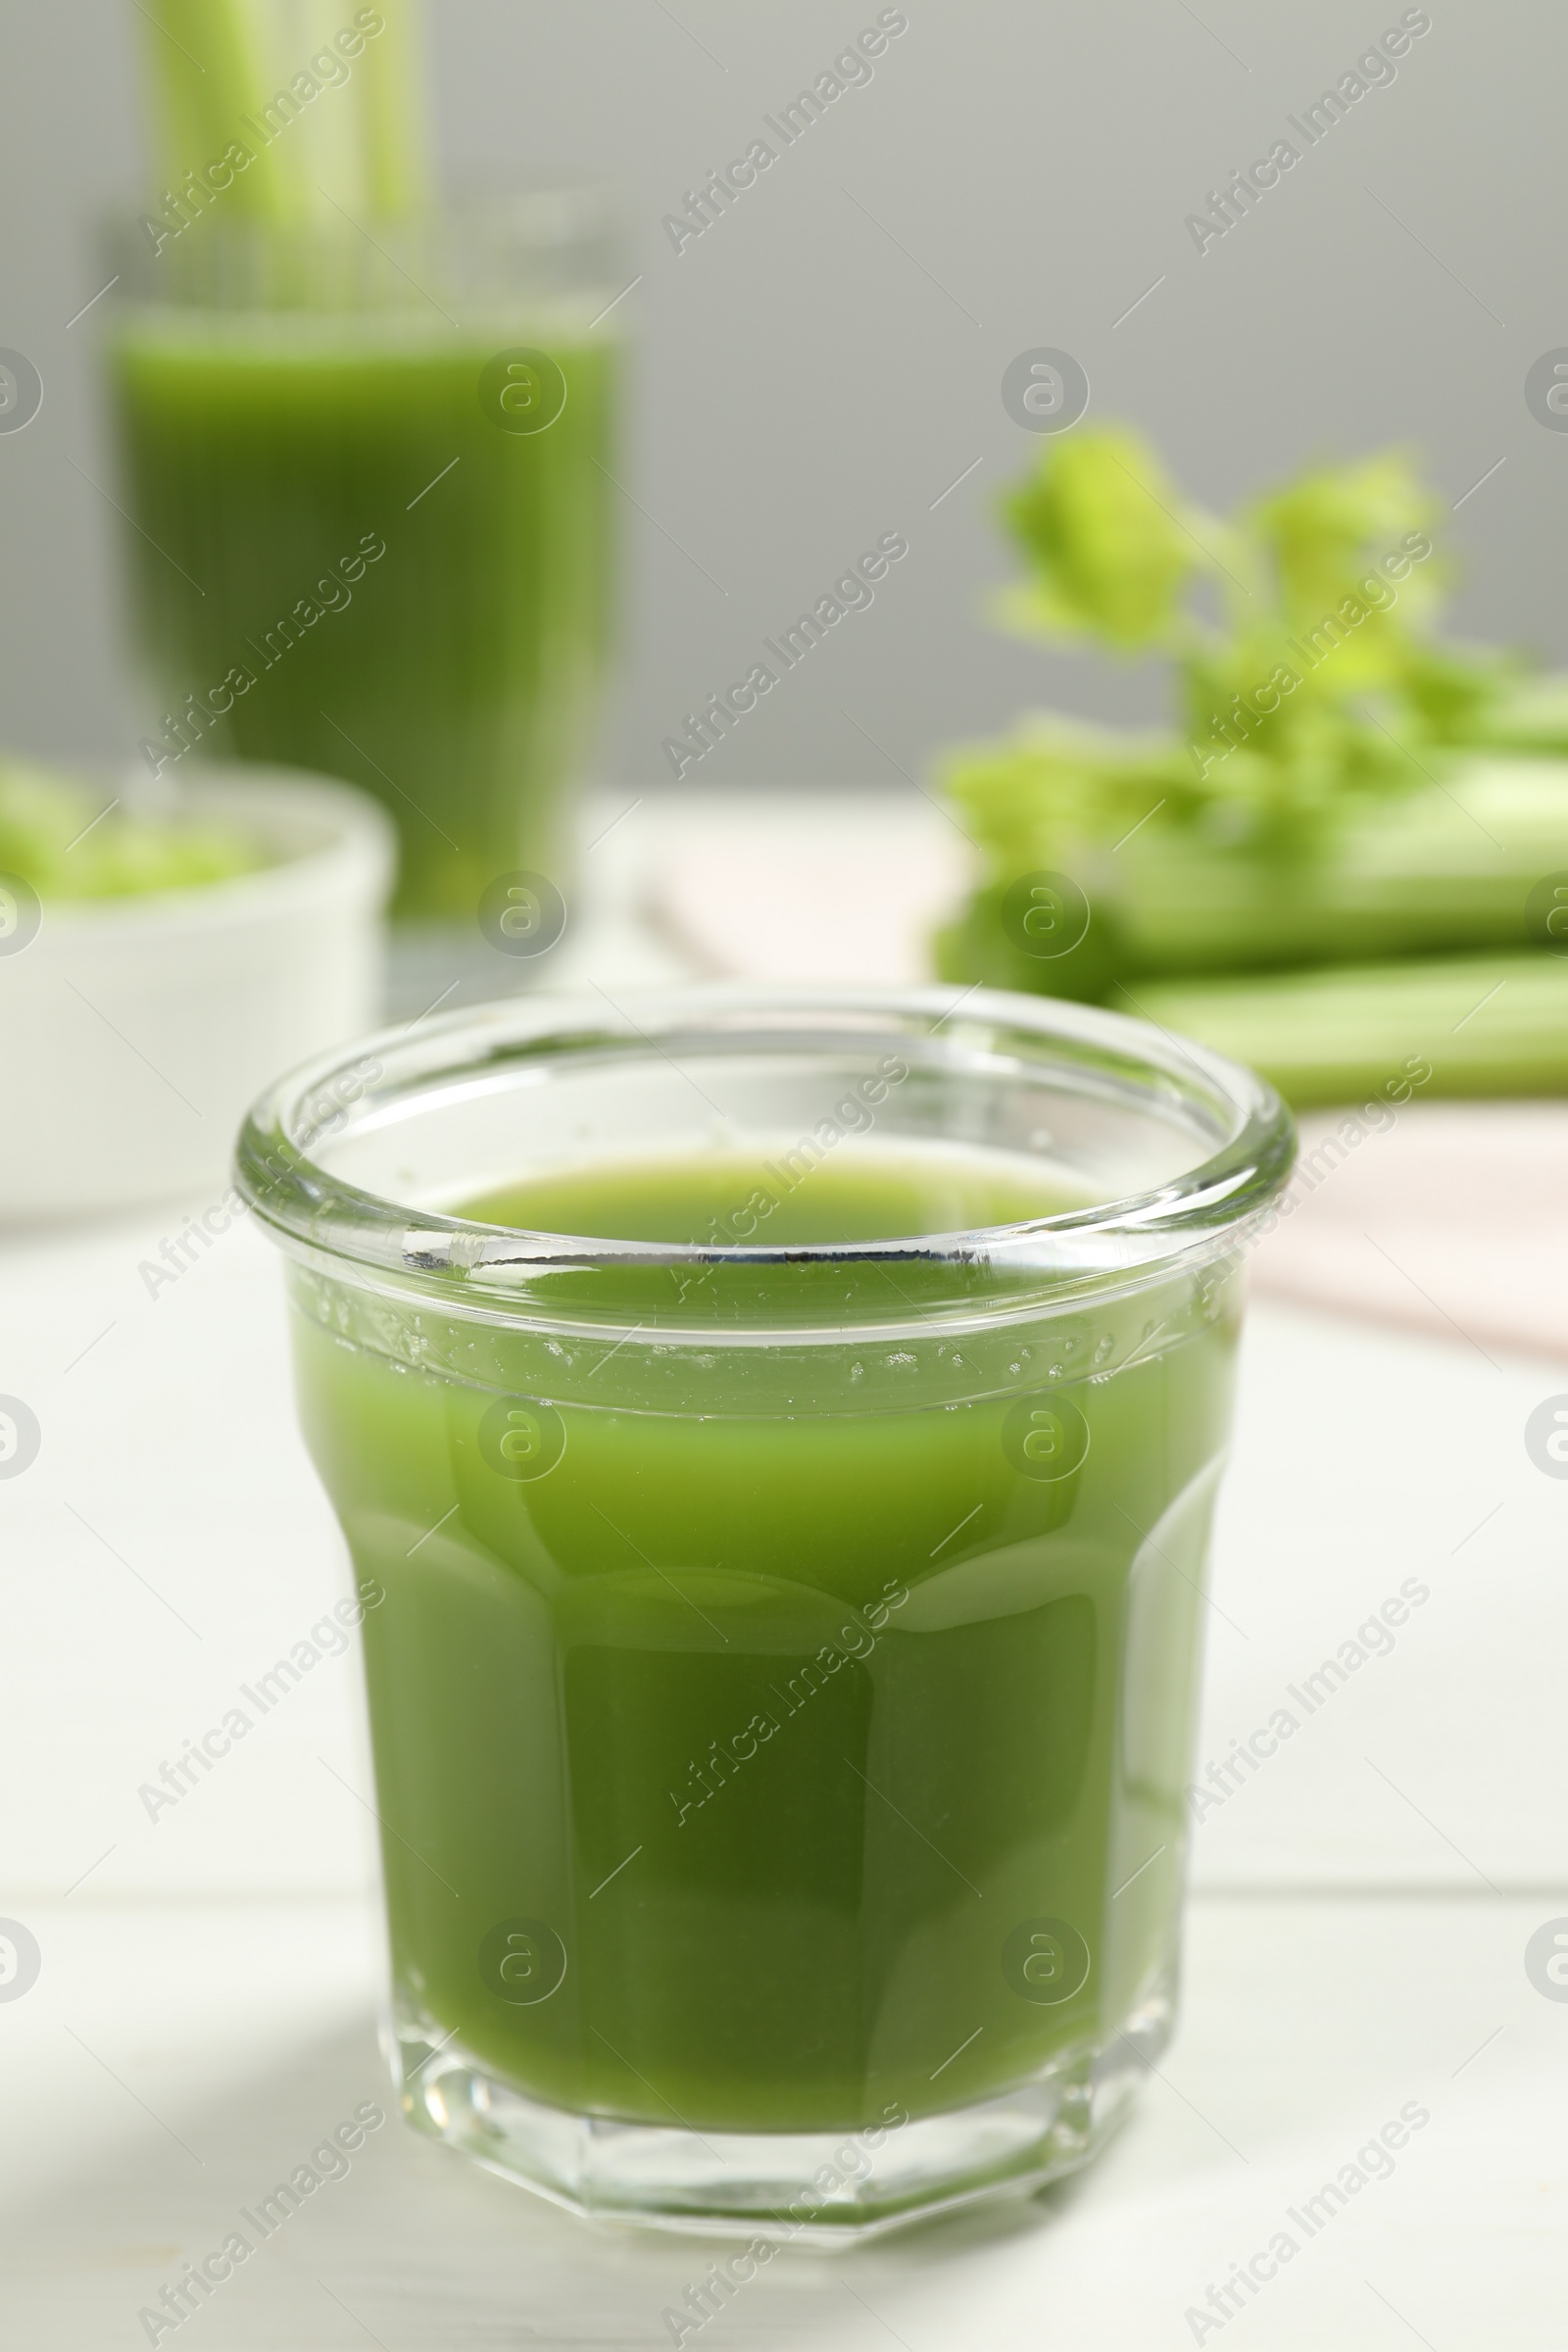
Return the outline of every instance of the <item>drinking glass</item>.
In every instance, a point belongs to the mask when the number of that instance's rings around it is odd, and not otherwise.
[[[1139,1021],[1030,997],[733,987],[608,1004],[515,999],[316,1060],[258,1103],[239,1144],[240,1189],[285,1255],[301,1415],[359,1578],[392,1957],[392,2060],[410,2122],[576,2211],[632,2221],[836,2237],[1070,2171],[1098,2147],[1172,2029],[1210,1515],[1228,1434],[1245,1247],[1289,1173],[1295,1137],[1279,1098],[1249,1072]],[[1079,1204],[983,1228],[774,1248],[758,1193],[698,1245],[521,1230],[464,1211],[500,1183],[700,1155],[739,1146],[791,1194],[874,1148],[880,1167],[951,1148],[972,1166],[1061,1172]]]
[[[141,747],[153,773],[168,774],[189,753],[326,771],[360,785],[385,805],[400,834],[399,916],[473,928],[486,892],[522,872],[562,887],[567,857],[565,798],[590,754],[609,636],[612,570],[612,431],[617,369],[618,242],[601,194],[550,190],[467,204],[370,233],[344,216],[285,225],[213,214],[175,235],[127,223],[114,244],[119,285],[109,355],[137,653],[160,717]]]

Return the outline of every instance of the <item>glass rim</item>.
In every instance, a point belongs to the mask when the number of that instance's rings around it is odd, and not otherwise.
[[[553,239],[624,226],[624,201],[615,181],[600,174],[477,176],[443,189],[401,215],[374,218],[374,234],[394,242],[482,218],[535,227],[542,238]],[[352,217],[340,211],[274,215],[220,209],[193,221],[219,236],[256,241],[314,238],[343,244],[365,239],[368,232]],[[141,226],[150,201],[120,198],[96,208],[103,230],[119,234]]]
[[[569,994],[504,999],[404,1028],[388,1028],[316,1056],[278,1080],[252,1107],[236,1144],[235,1182],[242,1199],[287,1252],[351,1281],[418,1290],[468,1309],[512,1313],[546,1302],[538,1279],[601,1269],[869,1265],[914,1259],[998,1274],[1011,1291],[1032,1273],[1058,1293],[1110,1279],[1117,1289],[1232,1248],[1283,1190],[1296,1154],[1295,1121],[1275,1089],[1247,1067],[1145,1020],[1067,1001],[980,989],[719,983],[627,994],[621,1003]],[[926,1050],[928,1067],[953,1069],[1010,1054],[1017,1078],[1056,1076],[1067,1090],[1149,1110],[1194,1135],[1195,1162],[1147,1190],[1019,1222],[842,1244],[646,1243],[505,1227],[366,1191],[335,1173],[316,1153],[402,1104],[500,1079],[516,1064],[629,1053],[674,1060],[668,1045],[840,1047],[872,1034]]]
[[[610,178],[564,175],[476,179],[440,192],[406,214],[365,224],[339,209],[270,216],[222,206],[223,189],[208,192],[212,210],[201,212],[188,190],[165,191],[176,199],[176,214],[157,213],[158,198],[111,203],[98,213],[98,241],[103,260],[115,270],[113,312],[198,308],[270,311],[331,307],[319,295],[303,302],[299,288],[319,285],[351,310],[372,293],[377,309],[441,307],[419,278],[434,274],[442,291],[455,298],[510,295],[517,268],[562,271],[592,285],[612,274],[622,255],[626,215],[620,191]]]

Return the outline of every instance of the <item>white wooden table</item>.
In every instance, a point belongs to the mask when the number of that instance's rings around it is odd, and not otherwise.
[[[1259,1303],[1246,1345],[1241,1421],[1219,1537],[1201,1761],[1218,1765],[1282,1704],[1300,1720],[1274,1757],[1225,1791],[1198,1825],[1184,2025],[1124,2132],[1094,2170],[1064,2187],[830,2258],[792,2251],[701,2333],[706,2352],[735,2344],[1144,2352],[1188,2344],[1561,2352],[1568,2192],[1568,2009],[1526,1976],[1528,1939],[1568,1910],[1568,1486],[1537,1471],[1521,1441],[1527,1413],[1568,1383],[1562,1367]],[[35,2352],[145,2344],[137,2314],[364,2101],[390,2105],[373,2031],[381,1980],[365,1745],[353,1656],[327,1660],[197,1789],[151,1821],[136,1790],[329,1607],[344,1573],[338,1537],[294,1431],[273,1255],[244,1225],[154,1298],[137,1266],[177,1224],[173,1211],[0,1246],[0,1393],[26,1398],[44,1433],[37,1462],[0,1487],[0,1911],[37,1938],[37,1983],[0,2007],[7,2224],[0,2260],[0,2341]],[[391,2121],[176,2332],[196,2350],[668,2345],[664,2313],[712,2257],[703,2241],[596,2231],[492,2180]],[[619,990],[704,960],[639,917],[643,888],[680,825],[723,826],[723,808],[693,802],[629,816],[599,854],[600,915],[574,932],[557,976]],[[1393,1640],[1309,1712],[1290,1697],[1410,1578],[1427,1592]],[[1310,2234],[1296,2215],[1405,2108],[1430,2120]],[[1207,2297],[1247,2262],[1276,2274],[1216,2307]]]

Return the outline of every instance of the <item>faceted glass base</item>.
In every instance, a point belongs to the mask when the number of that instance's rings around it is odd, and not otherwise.
[[[1101,2047],[1070,2052],[1031,2081],[983,2102],[908,2122],[896,2107],[885,2123],[857,2132],[743,2134],[652,2126],[567,2111],[537,2102],[490,2076],[431,2020],[405,2015],[391,2029],[389,2053],[404,2114],[413,2125],[509,2179],[586,2218],[783,2242],[841,2244],[988,2196],[1031,2191],[1079,2168],[1095,2154],[1119,2120],[1138,2082],[1170,2037],[1173,2002],[1165,1986]]]

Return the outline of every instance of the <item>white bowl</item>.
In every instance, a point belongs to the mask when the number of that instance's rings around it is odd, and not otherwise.
[[[0,959],[0,1221],[37,1221],[227,1188],[232,1142],[248,1104],[278,1072],[374,1023],[381,994],[385,906],[395,866],[394,830],[380,808],[353,788],[288,770],[201,768],[180,784],[173,806],[195,816],[235,823],[259,837],[277,862],[230,880],[140,896],[44,905],[37,934]]]

